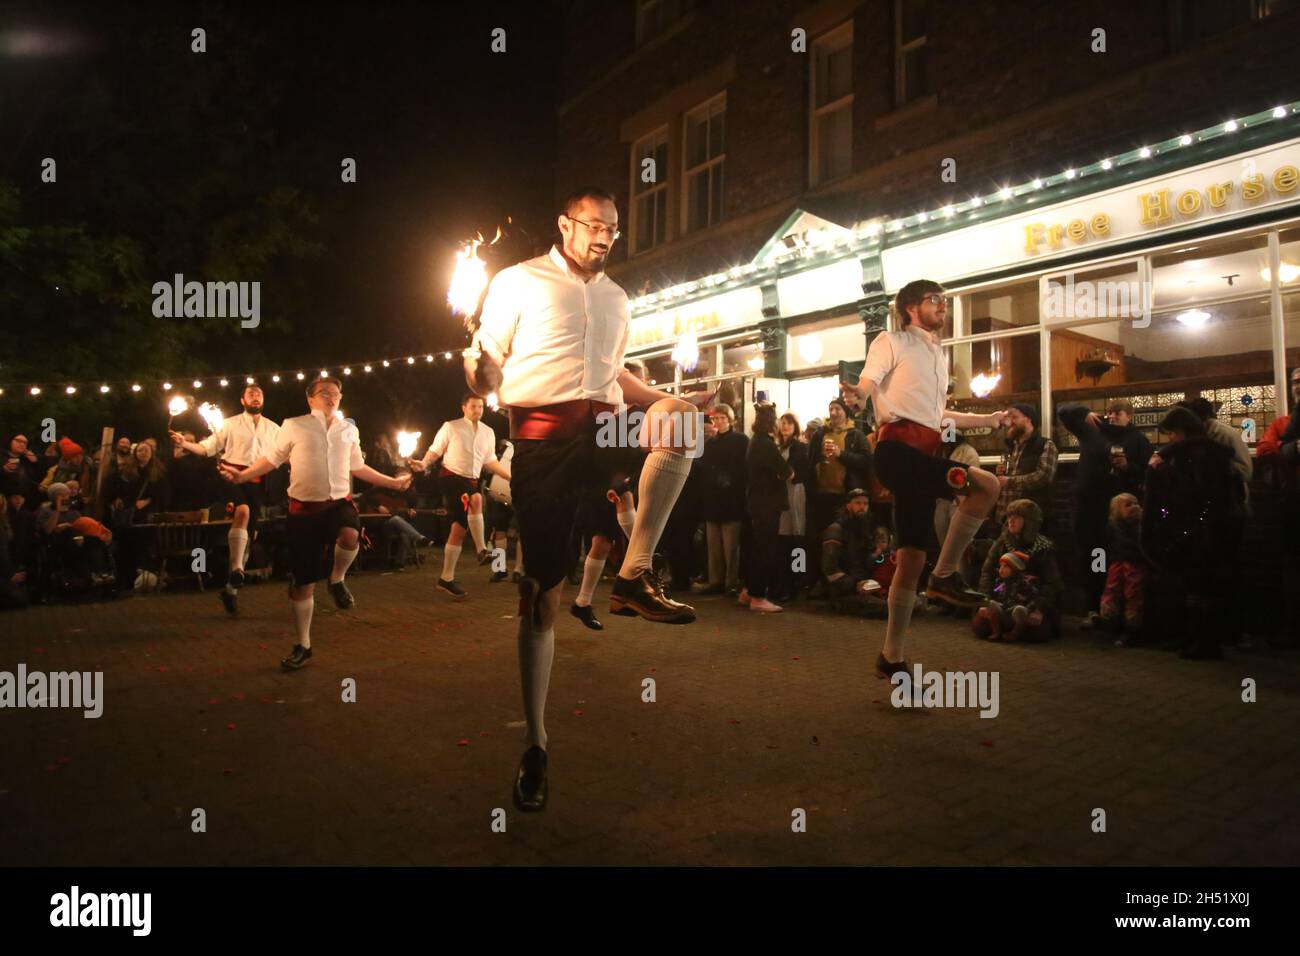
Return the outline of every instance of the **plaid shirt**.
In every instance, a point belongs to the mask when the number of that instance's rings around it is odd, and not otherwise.
[[[1028,497],[1039,499],[1043,498],[1054,477],[1057,465],[1058,451],[1052,439],[1045,439],[1036,470],[1025,473],[1021,473],[1020,464],[1027,442],[1018,442],[1011,448],[1007,461],[1006,474],[1008,479],[1000,492],[992,518],[999,526],[1004,521],[1007,508],[1012,501]]]

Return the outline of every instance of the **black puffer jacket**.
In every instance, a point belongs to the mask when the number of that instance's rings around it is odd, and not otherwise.
[[[1018,515],[1024,518],[1024,526],[1020,535],[1012,535],[1005,526],[989,550],[981,570],[979,590],[991,595],[997,582],[998,563],[1003,555],[1012,551],[1021,551],[1030,556],[1026,572],[1037,579],[1039,588],[1038,604],[1054,636],[1059,634],[1060,603],[1064,588],[1055,546],[1051,539],[1039,533],[1043,519],[1041,508],[1033,500],[1019,499],[1010,503],[1007,510],[1007,518]]]

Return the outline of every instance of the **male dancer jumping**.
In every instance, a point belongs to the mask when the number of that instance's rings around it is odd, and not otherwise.
[[[444,551],[443,571],[436,587],[458,599],[463,599],[466,593],[455,579],[455,570],[467,528],[472,535],[480,565],[491,559],[491,552],[486,548],[482,496],[479,490],[479,477],[483,469],[508,481],[511,476],[508,468],[497,460],[495,435],[492,429],[481,422],[485,400],[471,393],[462,398],[463,418],[443,423],[421,461],[411,461],[412,471],[423,472],[438,460],[442,462],[438,478],[438,489],[448,502],[452,524]]]
[[[512,489],[525,555],[526,576],[520,583],[518,642],[528,747],[521,761],[514,788],[514,805],[524,811],[542,810],[547,802],[547,740],[543,718],[554,648],[554,624],[563,581],[574,559],[566,544],[584,486],[609,487],[609,475],[618,469],[630,475],[643,455],[640,448],[600,447],[596,415],[614,412],[624,401],[650,407],[640,440],[655,445],[644,458],[639,489],[640,503],[625,559],[611,597],[611,611],[658,622],[689,623],[695,610],[664,595],[652,571],[652,553],[689,472],[699,416],[692,404],[646,386],[623,366],[629,331],[629,301],[625,291],[603,273],[607,257],[619,234],[617,209],[610,193],[589,186],[566,198],[557,222],[562,239],[549,253],[501,271],[489,285],[473,347],[465,353],[466,380],[478,395],[496,390],[510,410],[511,438],[515,445]]]
[[[887,598],[888,616],[884,646],[876,662],[876,675],[882,678],[909,671],[902,652],[938,498],[961,498],[928,583],[927,596],[961,607],[979,607],[987,597],[967,587],[958,570],[960,559],[996,500],[1000,485],[993,473],[939,457],[944,424],[950,420],[955,428],[1000,427],[1008,416],[1006,411],[980,415],[945,410],[949,374],[947,359],[938,341],[947,316],[947,299],[939,283],[919,279],[900,288],[893,306],[899,330],[879,334],[872,342],[858,384],[840,383],[845,400],[856,409],[873,397],[879,425],[880,440],[874,450],[878,478],[895,496],[894,519],[898,539],[897,570]]]
[[[353,606],[355,602],[343,579],[359,550],[360,517],[351,495],[351,476],[400,493],[410,487],[411,475],[393,479],[364,464],[357,427],[336,414],[342,394],[341,381],[330,376],[314,380],[306,391],[310,413],[283,421],[276,444],[244,470],[221,464],[222,477],[236,485],[251,481],[290,461],[289,510],[286,527],[290,553],[292,579],[289,594],[295,613],[297,643],[281,664],[287,671],[303,667],[312,657],[310,633],[316,580],[328,578],[330,592],[341,610]]]
[[[221,464],[240,470],[245,469],[275,446],[281,427],[263,416],[263,392],[257,385],[248,385],[241,394],[242,414],[224,420],[219,428],[201,442],[189,441],[175,431],[168,432],[172,442],[189,453],[201,456],[217,456]],[[227,584],[220,592],[220,598],[227,612],[232,615],[237,614],[237,594],[245,579],[244,565],[264,497],[265,485],[259,477],[246,484],[231,484],[227,496],[228,507],[233,509],[228,533],[229,569]]]

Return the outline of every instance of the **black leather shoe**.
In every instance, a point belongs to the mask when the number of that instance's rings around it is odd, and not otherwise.
[[[909,666],[905,660],[895,663],[888,662],[884,657],[883,654],[879,654],[875,666],[875,673],[878,678],[891,679],[895,673],[902,673],[910,675],[910,670]]]
[[[336,604],[339,609],[349,609],[355,605],[355,600],[343,580],[328,585],[331,594]]]
[[[524,812],[537,812],[544,809],[548,800],[547,759],[546,751],[534,745],[525,752],[520,762],[513,790],[513,801],[516,808]]]
[[[222,589],[219,593],[221,602],[229,615],[234,616],[238,614],[237,597],[235,593]]]
[[[646,571],[632,579],[616,578],[610,598],[610,612],[623,616],[639,616],[649,621],[661,623],[686,624],[693,622],[696,616],[694,608],[667,597],[659,590],[655,576],[652,571]]]
[[[969,589],[959,572],[954,572],[946,577],[940,578],[931,574],[925,594],[927,598],[940,600],[957,607],[980,607],[987,603],[988,598],[980,592]]]
[[[580,606],[573,604],[570,608],[571,615],[581,621],[587,628],[598,631],[603,630],[605,625],[596,618],[594,610],[591,606]]]
[[[244,586],[245,582],[245,572],[241,569],[230,569],[227,584],[234,589],[238,589]]]

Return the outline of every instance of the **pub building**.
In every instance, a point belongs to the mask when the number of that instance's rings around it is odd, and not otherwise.
[[[645,361],[656,384],[672,389],[729,386],[747,427],[758,392],[801,419],[822,418],[841,377],[857,376],[872,337],[890,326],[889,303],[897,288],[918,277],[940,281],[952,298],[943,343],[950,356],[953,409],[983,412],[1021,401],[1037,404],[1061,454],[1047,532],[1069,549],[1069,499],[1078,442],[1053,419],[1057,405],[1080,400],[1101,413],[1111,398],[1126,398],[1136,409],[1135,421],[1155,446],[1168,439],[1155,426],[1175,401],[1203,395],[1253,448],[1276,414],[1286,414],[1286,371],[1300,359],[1300,102],[1292,102],[1025,182],[1015,182],[955,205],[857,221],[835,221],[833,210],[795,210],[752,260],[700,279],[633,297],[628,355]],[[1261,525],[1275,504],[1267,488],[1251,488],[1257,512],[1243,552],[1264,565],[1277,548]],[[998,433],[966,431],[985,464],[996,464],[1004,449]],[[1262,583],[1275,573],[1262,566],[1252,578]]]

